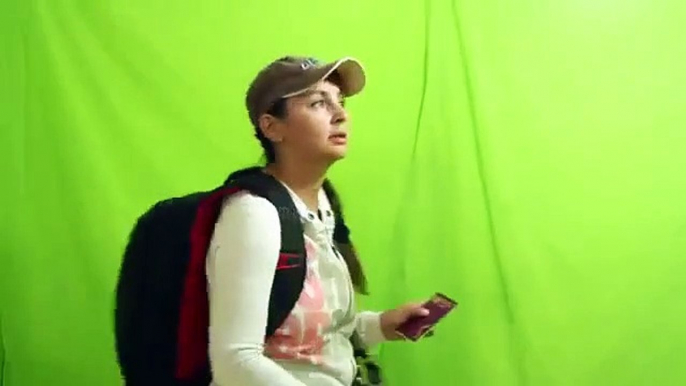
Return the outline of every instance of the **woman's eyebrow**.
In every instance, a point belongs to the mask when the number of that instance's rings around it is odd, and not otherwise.
[[[345,100],[346,97],[342,92],[330,93],[326,91],[322,90],[311,89],[313,90],[308,90],[304,92],[300,95],[301,97],[306,98],[310,97],[314,95],[324,98],[329,98],[329,95],[330,96],[332,100],[338,100],[340,101]]]

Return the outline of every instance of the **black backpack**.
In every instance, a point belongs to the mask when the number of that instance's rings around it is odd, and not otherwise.
[[[208,353],[208,301],[206,289],[205,259],[216,221],[225,198],[234,193],[244,190],[268,199],[277,209],[280,219],[282,244],[275,272],[269,306],[269,314],[265,337],[271,336],[289,315],[302,291],[306,272],[306,256],[302,224],[296,208],[287,190],[276,180],[255,167],[237,171],[230,175],[223,185],[213,190],[165,200],[156,204],[139,218],[130,235],[121,266],[116,290],[115,331],[117,358],[126,386],[207,386],[212,382]],[[359,370],[354,385],[380,385],[379,369],[360,344],[358,335],[351,337]]]

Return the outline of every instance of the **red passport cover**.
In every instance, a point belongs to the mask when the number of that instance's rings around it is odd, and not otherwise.
[[[430,313],[426,316],[412,318],[404,323],[395,330],[408,340],[417,341],[430,331],[432,327],[457,306],[457,302],[440,293],[436,293],[430,300],[423,304],[423,305]]]

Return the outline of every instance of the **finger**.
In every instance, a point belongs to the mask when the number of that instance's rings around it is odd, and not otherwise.
[[[429,310],[421,306],[419,306],[411,310],[411,314],[415,316],[426,316],[429,314]]]
[[[411,313],[413,314],[419,312],[423,312],[424,307],[424,303],[414,302],[412,303],[408,303],[403,306],[399,307],[399,309],[405,311],[405,313]]]
[[[422,308],[424,304],[424,302],[412,302],[414,303],[409,303],[408,306],[410,308],[414,308],[412,309],[418,308]]]

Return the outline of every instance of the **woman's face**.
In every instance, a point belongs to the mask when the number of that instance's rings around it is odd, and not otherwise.
[[[348,117],[344,107],[344,101],[338,86],[328,81],[322,81],[303,94],[290,98],[286,101],[287,105],[287,113],[284,118],[270,120],[264,134],[275,143],[279,156],[298,159],[311,162],[333,162],[344,157],[347,152],[348,128]]]

